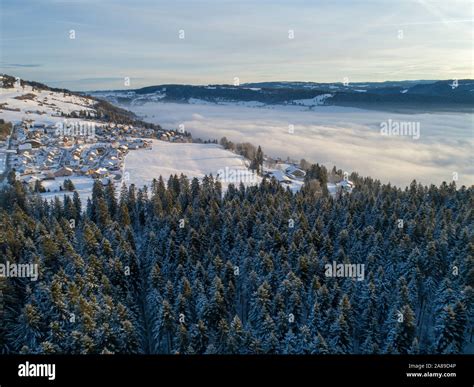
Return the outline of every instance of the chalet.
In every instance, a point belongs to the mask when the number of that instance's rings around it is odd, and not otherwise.
[[[80,165],[80,161],[81,161],[80,157],[74,154],[69,160],[69,165],[75,167],[81,166]]]
[[[23,183],[30,186],[34,186],[37,181],[39,181],[39,180],[36,176],[32,175],[31,175],[24,177],[22,180]]]
[[[95,150],[98,155],[100,155],[104,154],[107,148],[107,147],[103,145],[98,145],[100,146],[95,147]]]
[[[92,169],[87,165],[82,166],[78,172],[78,173],[82,175],[91,175],[93,173],[93,169]]]
[[[291,178],[298,179],[302,179],[305,177],[306,173],[306,172],[299,168],[293,165],[291,165],[285,169],[285,173]]]
[[[32,144],[30,143],[23,143],[25,144],[20,144],[17,149],[18,149],[19,154],[21,152],[27,151],[32,149]]]
[[[41,174],[39,175],[39,179],[42,180],[54,180],[55,178],[54,172],[50,170],[43,170]]]
[[[352,181],[344,179],[339,183],[338,184],[344,192],[348,192],[350,193],[354,189],[355,185]]]
[[[92,171],[91,175],[95,178],[102,179],[108,176],[109,173],[107,169],[105,168],[99,168],[97,169]]]
[[[24,175],[31,175],[36,173],[36,169],[31,167],[25,166],[22,171]]]
[[[286,184],[291,184],[292,182],[291,180],[287,178],[283,172],[279,170],[276,170],[269,173],[265,174],[267,177],[274,177],[278,182]],[[268,174],[268,176],[266,175]]]
[[[54,176],[57,177],[70,176],[73,174],[73,170],[71,168],[67,167],[62,167],[54,171]]]
[[[27,140],[25,144],[31,144],[32,148],[40,148],[42,145],[41,141],[34,139],[30,139],[32,140]]]

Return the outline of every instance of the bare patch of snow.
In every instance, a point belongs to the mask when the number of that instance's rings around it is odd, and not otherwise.
[[[57,196],[62,200],[64,195],[71,196],[72,198],[73,192],[65,191],[61,191],[60,188],[63,184],[64,180],[68,179],[72,181],[79,195],[83,209],[84,209],[88,198],[92,197],[92,189],[94,181],[95,180],[88,176],[82,176],[72,175],[74,176],[58,177],[53,180],[43,180],[41,183],[44,188],[51,192],[46,192],[41,194],[42,198],[45,199],[50,200]]]
[[[327,99],[333,96],[332,94],[322,94],[310,99],[305,99],[293,100],[292,103],[296,105],[311,107],[314,106],[318,106],[323,105],[326,100]]]

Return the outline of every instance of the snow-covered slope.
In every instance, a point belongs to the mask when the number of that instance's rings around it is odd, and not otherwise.
[[[0,88],[0,117],[9,122],[17,123],[27,119],[33,120],[39,124],[50,124],[65,119],[61,116],[61,112],[66,115],[74,113],[85,112],[89,118],[93,118],[96,114],[94,107],[96,101],[92,99],[71,94],[58,92],[47,90],[39,90],[27,85],[10,88]]]
[[[166,182],[170,175],[183,174],[190,178],[196,177],[201,179],[206,175],[211,175],[220,178],[224,191],[230,183],[238,185],[241,181],[246,185],[251,185],[259,183],[261,178],[249,172],[247,165],[247,160],[240,156],[224,149],[218,144],[172,143],[154,140],[151,149],[143,149],[128,153],[126,157],[123,176],[127,184],[134,184],[138,187],[145,185],[150,186],[154,178],[158,179],[160,174]]]
[[[79,195],[80,198],[83,205],[87,204],[87,199],[92,198],[92,191],[94,180],[88,176],[68,176],[64,177],[59,177],[52,180],[46,180],[42,182],[42,186],[48,191],[41,194],[42,198],[49,201],[53,199],[56,195],[62,200],[65,195],[72,197],[73,193],[71,192],[62,190],[63,184],[66,179],[70,180],[74,185],[75,189]]]

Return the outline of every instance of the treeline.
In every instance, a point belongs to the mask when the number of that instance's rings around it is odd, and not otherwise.
[[[11,134],[12,128],[12,123],[10,122],[5,122],[5,120],[4,119],[0,119],[0,141],[5,141],[7,137]]]
[[[240,143],[236,143],[229,141],[226,137],[222,137],[219,142],[219,143],[224,149],[232,151],[244,157],[250,161],[249,168],[258,174],[261,174],[263,171],[263,166],[264,156],[261,146],[256,147],[252,144],[248,142]]]
[[[117,196],[113,185],[94,184],[92,198],[82,205],[77,194],[48,202],[26,192],[21,183],[14,181],[0,192],[0,262],[37,263],[40,269],[40,280],[34,283],[27,278],[0,278],[0,347],[4,353],[117,353],[243,354],[412,353],[458,353],[472,351],[474,256],[472,208],[474,187],[456,189],[454,184],[424,187],[414,182],[403,190],[366,178],[352,177],[358,184],[353,193],[336,200],[327,195],[314,196],[307,187],[295,195],[274,181],[264,180],[258,187],[231,186],[224,194],[218,181],[205,176],[202,182],[172,175],[166,183],[161,178],[146,189],[124,186]],[[346,277],[326,277],[325,265],[334,263],[365,265],[365,278],[361,281]],[[319,166],[310,173],[322,173]]]

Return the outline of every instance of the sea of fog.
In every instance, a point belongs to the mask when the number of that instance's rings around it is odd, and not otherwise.
[[[341,107],[321,106],[308,110],[298,107],[287,106],[259,108],[236,105],[192,104],[162,103],[151,102],[140,106],[126,106],[139,115],[168,129],[176,129],[181,125],[195,137],[218,139],[224,136],[235,142],[250,142],[263,148],[265,153],[273,157],[300,159],[321,163],[330,168],[334,165],[345,171],[353,171],[401,186],[407,185],[414,179],[425,184],[439,184],[444,181],[451,182],[455,177],[458,186],[474,184],[473,146],[474,142],[474,115],[467,113],[435,113],[403,114]],[[397,135],[396,127],[402,128],[405,135]]]

